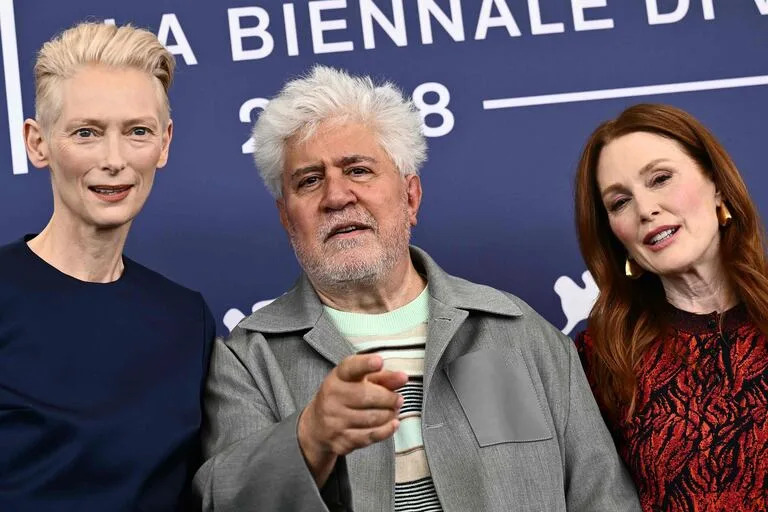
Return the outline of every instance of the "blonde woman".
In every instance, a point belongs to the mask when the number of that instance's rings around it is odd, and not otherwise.
[[[167,511],[183,508],[186,483],[197,462],[200,391],[214,329],[212,317],[201,295],[178,285],[121,254],[132,222],[150,193],[156,169],[165,165],[173,132],[167,93],[174,70],[173,57],[149,31],[84,22],[44,44],[35,63],[36,116],[23,124],[28,156],[34,167],[50,169],[54,211],[46,227],[0,249],[0,511]]]

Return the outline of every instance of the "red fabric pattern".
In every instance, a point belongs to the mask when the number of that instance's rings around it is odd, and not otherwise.
[[[720,317],[716,314],[696,315],[675,310],[669,315],[673,328],[668,335],[657,339],[645,356],[638,373],[637,408],[632,418],[609,425],[619,452],[633,476],[644,511],[697,512],[768,512],[768,342],[749,319],[744,306],[738,306]],[[591,379],[587,356],[593,343],[587,331],[579,335],[576,341],[587,376]]]

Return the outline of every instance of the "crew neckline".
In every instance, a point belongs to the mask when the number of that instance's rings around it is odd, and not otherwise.
[[[119,277],[113,281],[105,283],[81,280],[62,271],[49,263],[32,250],[27,243],[38,235],[38,233],[31,233],[23,236],[20,242],[22,250],[36,262],[36,264],[47,269],[51,273],[57,275],[62,279],[85,286],[102,287],[111,286],[115,286],[122,282],[126,279],[126,274],[131,263],[129,258],[124,255],[120,255],[123,261],[123,271]]]
[[[346,335],[387,335],[401,332],[403,328],[408,328],[428,320],[428,303],[429,299],[428,286],[426,286],[418,296],[410,302],[394,310],[383,313],[376,313],[372,314],[347,312],[335,309],[326,305],[322,306],[340,332]]]

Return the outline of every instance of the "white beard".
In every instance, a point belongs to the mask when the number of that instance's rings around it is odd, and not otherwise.
[[[351,210],[327,217],[319,228],[315,246],[320,250],[314,250],[303,245],[294,234],[293,230],[289,230],[289,237],[298,261],[312,282],[325,287],[346,288],[359,285],[374,284],[389,274],[401,259],[408,252],[411,230],[406,203],[400,207],[401,219],[390,230],[380,232],[378,223],[368,212],[362,209]],[[364,239],[353,238],[325,241],[334,224],[354,221],[369,225],[376,240],[372,245],[366,234]],[[347,258],[344,254],[358,249],[365,250],[364,257],[354,257],[350,253]]]

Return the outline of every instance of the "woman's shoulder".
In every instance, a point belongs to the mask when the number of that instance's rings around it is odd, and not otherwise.
[[[591,386],[594,384],[592,379],[591,364],[593,349],[593,340],[589,328],[586,328],[578,333],[574,338],[574,343],[582,366],[589,381]]]
[[[593,348],[593,337],[588,327],[578,333],[574,338],[574,343],[579,353],[590,352]]]

